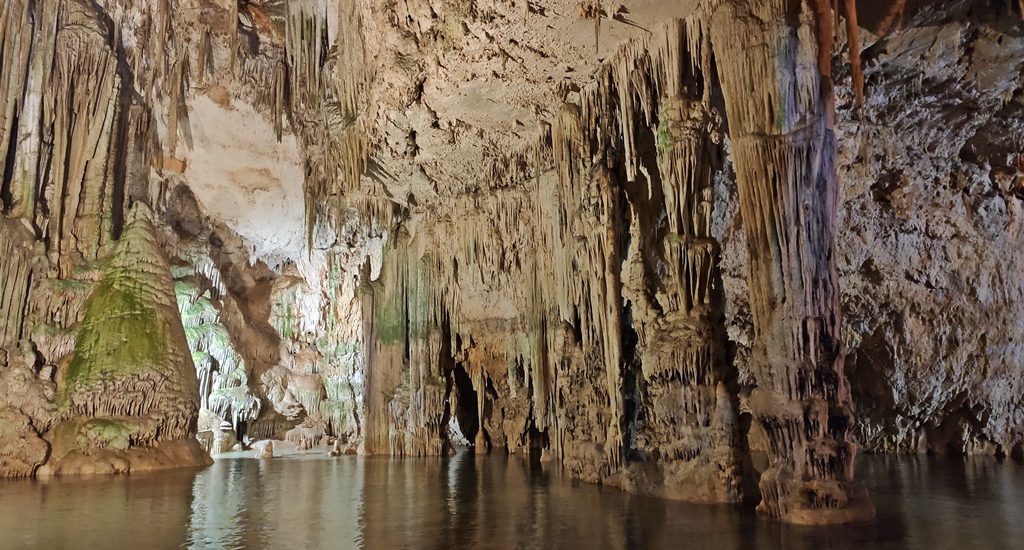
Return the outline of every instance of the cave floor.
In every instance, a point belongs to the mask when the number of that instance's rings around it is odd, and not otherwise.
[[[464,450],[450,459],[400,459],[347,456],[332,459],[321,452],[301,453],[265,461],[237,457],[219,458],[212,467],[123,477],[63,478],[47,481],[0,481],[0,548],[369,548],[558,548],[570,543],[580,548],[671,548],[1005,548],[1008,541],[1024,541],[1024,464],[977,458],[964,460],[867,456],[859,461],[859,475],[871,491],[878,510],[878,522],[870,527],[794,528],[773,523],[750,512],[727,506],[704,506],[631,495],[616,490],[575,482],[563,474],[513,456],[476,456]]]

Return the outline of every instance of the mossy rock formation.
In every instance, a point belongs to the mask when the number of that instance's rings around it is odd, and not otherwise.
[[[70,363],[58,374],[59,403],[63,421],[49,433],[54,443],[53,472],[67,472],[60,462],[73,455],[79,466],[71,472],[107,471],[104,467],[92,467],[82,457],[95,456],[115,472],[128,471],[131,467],[127,457],[133,449],[158,447],[166,442],[184,440],[197,448],[195,429],[199,406],[199,390],[194,367],[178,312],[170,267],[155,239],[148,209],[136,207],[114,252],[102,261],[102,277],[86,302],[84,318]],[[199,451],[191,463],[206,462]]]

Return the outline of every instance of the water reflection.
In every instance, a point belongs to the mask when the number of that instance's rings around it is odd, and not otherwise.
[[[361,539],[359,523],[362,515],[363,461],[349,457],[345,460],[330,459],[320,456],[305,456],[262,461],[242,459],[219,460],[211,467],[196,474],[192,488],[192,513],[188,525],[188,546],[195,548],[338,548],[359,547]]]
[[[183,546],[186,539],[185,529],[191,517],[189,505],[192,500],[192,484],[196,476],[195,471],[177,471],[156,475],[142,475],[129,477],[85,478],[64,478],[51,482],[22,480],[0,481],[0,549],[39,548],[51,549],[74,548],[170,548]]]
[[[815,548],[1006,548],[1024,541],[1024,466],[985,459],[949,461],[943,459],[867,457],[859,467],[879,510],[879,521],[872,527],[813,529],[781,526],[732,507],[692,505],[630,495],[614,490],[575,482],[535,463],[498,455],[479,457],[464,452],[448,460],[304,456],[271,460],[225,459],[204,470],[110,478],[0,482],[0,548],[365,548],[558,548],[570,545],[582,548]]]

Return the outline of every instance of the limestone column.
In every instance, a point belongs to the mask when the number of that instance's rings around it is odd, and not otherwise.
[[[725,0],[712,15],[712,37],[735,156],[742,219],[748,242],[748,282],[755,327],[752,369],[758,383],[749,402],[755,417],[768,434],[770,463],[760,480],[762,499],[759,510],[791,523],[812,524],[844,523],[869,520],[875,512],[864,488],[853,479],[856,446],[851,437],[854,421],[850,392],[843,366],[838,279],[834,256],[835,220],[838,192],[829,49],[832,41],[830,2],[823,0]]]

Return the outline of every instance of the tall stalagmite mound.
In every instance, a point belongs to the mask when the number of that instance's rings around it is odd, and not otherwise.
[[[69,364],[58,372],[57,383],[60,421],[50,430],[53,446],[50,467],[56,474],[117,472],[209,462],[194,436],[199,404],[199,389],[175,297],[170,267],[155,239],[149,212],[140,205],[134,211],[112,254],[101,263],[99,281],[85,302],[83,319]]]

